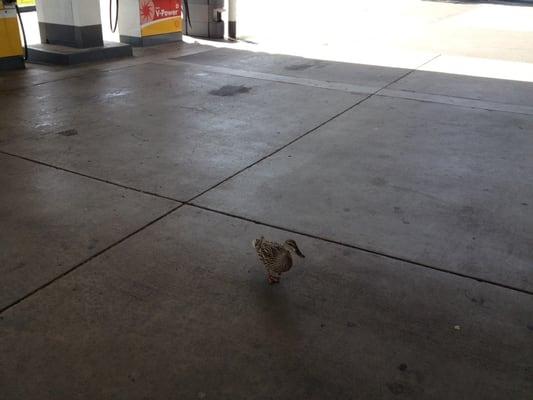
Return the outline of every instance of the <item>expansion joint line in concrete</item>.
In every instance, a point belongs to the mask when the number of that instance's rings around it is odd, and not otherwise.
[[[183,204],[179,204],[163,214],[118,240],[109,245],[103,249],[94,254],[43,284],[36,288],[17,300],[0,309],[0,314],[15,306],[61,279],[74,272],[92,260],[98,257],[109,250],[119,245],[128,239],[147,228],[161,220],[183,206]]]
[[[98,178],[76,172],[24,157],[0,151],[0,153],[27,161],[84,177],[126,189],[179,203],[177,206],[127,235],[119,239],[113,243],[45,283],[8,305],[0,309],[0,314],[22,302],[35,294],[51,285],[111,249],[119,245],[140,232],[170,215],[184,206],[188,206],[225,216],[283,231],[300,235],[325,242],[360,251],[377,256],[394,260],[443,273],[452,275],[484,283],[525,294],[533,295],[533,292],[508,285],[470,275],[464,274],[401,257],[388,254],[381,251],[366,248],[362,246],[346,243],[285,227],[275,225],[203,206],[193,203],[192,200],[184,202],[170,197],[147,192]]]
[[[108,184],[128,190],[135,191],[135,192],[160,198],[181,203],[186,203],[183,201],[177,200],[173,198],[152,192],[143,190],[119,183],[96,177],[89,175],[76,171],[61,167],[48,163],[23,156],[16,154],[0,150],[0,154],[9,156],[26,161],[34,163],[61,171],[69,173],[103,183]]]
[[[381,91],[386,89],[391,85],[404,78],[441,55],[437,55],[416,68],[409,71],[393,81],[375,90],[353,104],[307,131],[280,147],[271,152],[219,182],[187,200],[179,200],[152,192],[146,191],[129,186],[85,174],[65,168],[56,166],[52,164],[33,159],[20,155],[0,150],[0,154],[2,154],[14,157],[66,172],[71,173],[101,182],[117,186],[126,189],[135,191],[141,193],[183,203],[191,202],[224,183],[281,151],[308,135],[316,131],[330,122],[353,109]],[[74,76],[66,77],[58,80],[77,78],[84,74]],[[119,70],[127,68],[131,66],[125,66],[117,69]],[[36,85],[45,84],[45,83],[36,84]]]
[[[49,80],[43,82],[39,82],[27,85],[22,85],[22,86],[5,89],[0,88],[0,94],[19,91],[22,90],[47,84],[61,81],[66,80],[78,78],[82,77],[85,73],[79,73],[81,74],[71,75],[67,76]]]
[[[415,68],[410,70],[401,76],[379,89],[375,94],[378,95],[384,90],[397,83],[413,73],[419,70],[426,65],[432,62],[438,58],[442,56],[439,54],[435,56],[424,62]]]
[[[348,248],[381,257],[400,262],[431,270],[487,284],[509,290],[522,293],[528,295],[533,295],[533,291],[528,290],[490,280],[435,266],[425,263],[402,257],[389,254],[382,251],[372,249],[354,244],[346,243],[332,239],[273,224],[234,214],[204,206],[193,203],[185,203],[184,205],[248,222],[251,223],[271,228],[325,242]]]
[[[312,128],[303,133],[282,146],[278,148],[245,167],[242,168],[236,172],[186,201],[184,203],[190,203],[205,194],[221,185],[247,170],[257,165],[307,136],[314,132],[363,103],[387,88],[420,68],[436,59],[441,55],[437,55],[426,61],[414,69],[407,72],[400,77],[380,88],[378,88],[353,104]]]
[[[0,94],[18,91],[32,88],[52,83],[74,79],[83,77],[86,75],[97,72],[112,72],[130,68],[140,65],[149,63],[154,61],[150,60],[145,61],[140,63],[133,63],[129,65],[125,65],[117,67],[114,67],[111,65],[107,68],[98,69],[93,66],[80,67],[76,72],[80,72],[72,75],[63,76],[41,82],[33,83],[26,85],[4,89],[0,88]],[[70,70],[68,70],[53,72],[59,75]]]
[[[250,164],[242,168],[236,172],[191,198],[184,203],[189,203],[237,176],[238,175],[271,157],[317,130],[340,116],[353,109],[373,96],[375,92],[366,96],[347,108],[338,113],[311,129],[307,131],[280,147]]]
[[[502,112],[523,115],[533,115],[533,107],[525,105],[513,104],[503,102],[485,101],[476,98],[419,92],[415,90],[401,89],[389,89],[391,86],[417,71],[418,71],[442,55],[437,55],[415,68],[410,70],[381,88],[357,85],[346,83],[317,80],[290,76],[236,69],[182,61],[177,58],[156,62],[165,65],[187,65],[196,67],[208,72],[250,79],[260,80],[282,84],[289,84],[361,95],[372,94],[383,97],[396,99],[400,99],[424,103],[439,104],[448,106],[478,110]]]

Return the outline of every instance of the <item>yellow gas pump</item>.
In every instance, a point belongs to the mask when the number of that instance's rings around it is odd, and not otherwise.
[[[16,2],[13,0],[0,0],[0,70],[19,69],[24,68],[24,52],[21,41],[17,16]]]

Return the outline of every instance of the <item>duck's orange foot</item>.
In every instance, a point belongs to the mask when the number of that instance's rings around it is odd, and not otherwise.
[[[268,281],[270,285],[279,283],[280,282],[280,278],[278,277],[274,277],[276,276],[269,275],[268,277]]]

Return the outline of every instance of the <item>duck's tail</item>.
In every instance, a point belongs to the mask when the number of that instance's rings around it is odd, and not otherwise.
[[[254,239],[252,242],[253,247],[257,250],[260,249],[261,246],[264,239],[264,238],[262,235],[260,239]]]

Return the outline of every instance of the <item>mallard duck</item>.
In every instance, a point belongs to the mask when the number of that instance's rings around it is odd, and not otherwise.
[[[292,253],[294,253],[300,257],[305,258],[304,254],[302,254],[295,241],[291,239],[287,240],[282,244],[266,241],[262,235],[260,239],[255,239],[252,243],[260,259],[264,265],[268,273],[268,280],[269,284],[279,283],[280,281],[281,274],[290,270],[293,264]]]

